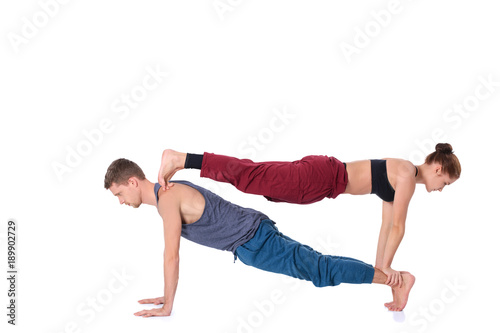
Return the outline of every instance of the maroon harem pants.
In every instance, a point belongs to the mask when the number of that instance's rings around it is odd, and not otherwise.
[[[208,153],[204,153],[200,175],[217,181],[230,183],[243,192],[253,194],[264,195],[269,201],[303,204],[309,204],[326,198],[335,198],[345,191],[348,177],[344,164],[335,158],[326,156],[307,156],[298,161],[288,162],[254,162],[248,159],[239,159],[227,156]]]

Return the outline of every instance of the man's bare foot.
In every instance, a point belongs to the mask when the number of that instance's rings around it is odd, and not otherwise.
[[[408,272],[400,272],[403,279],[403,287],[393,287],[392,289],[394,301],[389,303],[385,303],[385,306],[391,311],[402,311],[405,307],[409,298],[409,294],[415,282],[415,277]]]
[[[168,182],[173,176],[176,172],[184,168],[184,166],[187,154],[178,152],[170,149],[163,150],[160,169],[158,175],[158,182],[162,187],[164,191],[174,185]]]

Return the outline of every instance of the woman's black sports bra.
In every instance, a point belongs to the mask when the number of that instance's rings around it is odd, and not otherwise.
[[[380,160],[376,159],[371,161],[372,190],[371,193],[376,195],[380,197],[383,201],[390,202],[394,202],[395,191],[390,183],[388,179],[387,173],[386,160]],[[415,176],[419,175],[418,174],[418,168],[416,167],[416,171]]]

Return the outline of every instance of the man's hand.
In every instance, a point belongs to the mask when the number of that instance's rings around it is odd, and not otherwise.
[[[133,315],[137,316],[141,316],[147,318],[147,317],[156,316],[170,316],[171,313],[171,309],[165,309],[165,306],[164,307],[148,310],[143,310],[138,312]],[[137,301],[141,304],[152,304],[156,305],[163,304],[164,302],[164,298],[162,295],[162,297],[147,299]]]
[[[147,299],[139,300],[138,302],[141,304],[152,304],[156,305],[163,304],[164,302],[164,298],[162,295],[162,297]]]
[[[382,271],[387,275],[387,279],[385,283],[385,284],[390,286],[393,287],[397,286],[400,287],[402,286],[403,280],[401,276],[401,272],[393,270],[390,266],[386,268],[381,268]]]
[[[148,310],[143,310],[135,313],[134,315],[137,316],[141,316],[145,318],[155,316],[170,316],[171,314],[171,310],[169,309],[165,309],[165,307],[161,307],[163,308],[159,308]]]

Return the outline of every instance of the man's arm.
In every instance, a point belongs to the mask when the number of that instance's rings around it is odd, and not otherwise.
[[[164,292],[163,307],[158,309],[144,310],[136,313],[136,315],[145,317],[158,316],[170,316],[172,309],[178,281],[179,273],[179,251],[182,226],[182,221],[180,211],[180,191],[176,188],[163,194],[160,198],[158,206],[159,212],[163,219],[165,245],[164,258]]]

